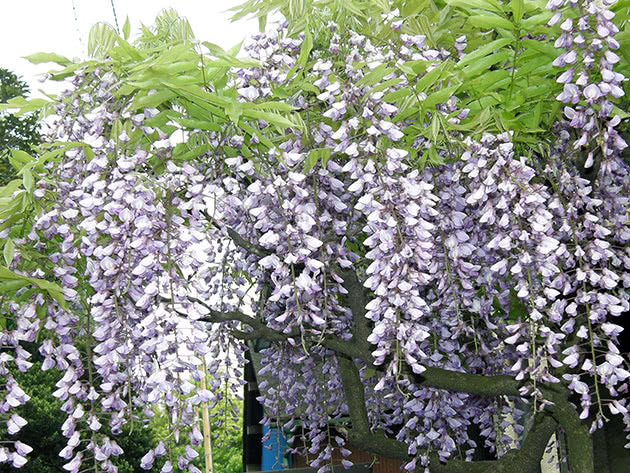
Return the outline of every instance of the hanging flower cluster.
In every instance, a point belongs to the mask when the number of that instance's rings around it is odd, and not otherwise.
[[[48,265],[64,292],[70,311],[53,302],[47,305],[43,328],[54,336],[42,342],[43,369],[57,368],[64,372],[53,395],[64,402],[62,409],[69,415],[61,430],[69,445],[59,454],[69,462],[63,467],[70,472],[80,471],[88,461],[105,471],[116,471],[110,460],[123,452],[109,435],[120,433],[122,426],[136,416],[142,406],[162,401],[177,420],[172,435],[177,443],[180,429],[195,426],[195,405],[217,402],[216,394],[198,389],[189,378],[199,381],[203,375],[202,361],[210,351],[210,342],[216,342],[214,358],[207,368],[220,384],[222,376],[232,377],[243,351],[239,344],[226,343],[226,331],[206,331],[203,306],[194,306],[185,295],[192,292],[203,300],[210,299],[208,286],[185,276],[200,271],[215,275],[207,263],[214,259],[215,246],[206,245],[207,254],[202,254],[201,209],[206,209],[202,175],[190,165],[177,166],[168,159],[174,144],[166,134],[147,123],[158,111],[150,108],[137,115],[117,107],[111,93],[115,78],[111,72],[97,70],[92,74],[75,76],[74,89],[66,92],[66,100],[57,106],[57,119],[51,126],[55,139],[65,142],[82,142],[89,146],[68,148],[59,166],[49,165],[51,175],[39,181],[33,195],[48,209],[38,217],[27,239],[39,252],[50,255]],[[44,303],[40,296],[21,310],[20,327],[16,340],[32,341],[40,320],[32,321],[37,306]],[[141,128],[143,134],[158,134],[149,149],[126,147],[134,130]],[[17,407],[29,398],[16,386],[9,391],[10,407]],[[198,454],[193,452],[176,460],[180,469],[199,471],[190,461]],[[167,454],[162,444],[143,459],[143,467],[150,469],[154,458]],[[131,127],[112,137],[116,120],[126,119]],[[14,435],[26,422],[15,414],[9,420]],[[221,362],[219,345],[237,348]],[[151,170],[162,164],[169,173],[158,177]],[[200,445],[198,427],[192,428],[192,444]],[[19,451],[7,459],[20,467]],[[162,472],[174,471],[171,459],[165,462]],[[24,350],[16,345],[21,367]],[[182,313],[186,313],[187,326],[181,326]],[[32,276],[45,275],[40,268]],[[77,338],[81,340],[81,349],[74,344]]]
[[[624,75],[613,70],[615,64],[619,63],[619,57],[615,51],[619,49],[619,43],[614,36],[619,30],[612,20],[616,14],[606,7],[615,2],[604,2],[590,1],[580,2],[579,6],[572,2],[570,9],[577,12],[577,18],[564,17],[562,7],[571,2],[556,0],[551,0],[547,7],[556,12],[549,22],[550,26],[559,23],[562,33],[555,42],[555,46],[563,51],[552,64],[558,67],[569,66],[556,80],[564,86],[563,92],[556,98],[567,105],[564,109],[564,113],[571,127],[577,130],[579,138],[572,144],[575,149],[586,148],[587,157],[584,163],[585,168],[592,167],[599,151],[604,159],[610,158],[628,146],[615,129],[620,122],[619,115],[613,115],[613,101],[623,96],[624,92],[621,84],[625,79]],[[588,149],[590,143],[597,143],[595,149]]]

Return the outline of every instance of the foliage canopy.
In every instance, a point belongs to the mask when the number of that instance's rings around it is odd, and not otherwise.
[[[28,152],[40,142],[38,115],[33,113],[23,116],[19,116],[5,112],[0,114],[0,184],[4,185],[10,181],[15,171],[9,160],[9,150],[15,148]],[[0,68],[0,104],[15,98],[22,98],[29,93],[28,85],[17,77],[14,73],[4,68]]]

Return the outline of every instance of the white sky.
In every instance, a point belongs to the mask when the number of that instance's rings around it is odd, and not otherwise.
[[[59,88],[38,83],[37,76],[51,69],[60,68],[54,64],[43,64],[36,66],[20,58],[37,52],[53,52],[70,58],[85,58],[89,30],[96,22],[106,22],[114,26],[114,19],[111,0],[0,0],[0,67],[9,69],[29,83],[32,96],[39,89],[56,92]],[[138,32],[141,23],[149,26],[162,9],[171,7],[188,19],[197,39],[218,44],[225,48],[233,46],[250,34],[257,32],[257,22],[252,20],[230,23],[231,13],[226,10],[243,2],[239,0],[113,0],[120,29],[128,15],[131,26],[131,39]]]

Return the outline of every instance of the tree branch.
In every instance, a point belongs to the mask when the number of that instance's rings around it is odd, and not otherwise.
[[[569,402],[568,398],[569,394],[568,389],[556,385],[543,388],[543,394],[554,403],[550,410],[567,435],[568,461],[568,467],[572,473],[592,473],[594,470],[594,459],[593,442],[589,432],[588,425],[580,419],[576,408]]]
[[[427,367],[422,374],[411,374],[416,385],[457,392],[461,392],[483,396],[496,396],[500,395],[515,396],[520,396],[519,389],[521,383],[506,375],[498,375],[490,376],[465,373],[434,367]],[[196,297],[188,296],[191,302],[199,303],[209,311],[209,316],[198,320],[214,323],[234,321],[240,322],[252,328],[252,332],[233,331],[233,335],[244,340],[264,338],[270,341],[286,342],[290,338],[301,337],[298,328],[287,333],[269,328],[263,321],[238,311],[218,312]],[[381,371],[385,368],[380,365],[374,365],[372,355],[367,344],[361,345],[354,340],[348,341],[329,334],[322,339],[321,344],[337,354],[352,359],[359,359],[377,371]],[[167,298],[161,298],[167,302],[172,302]]]
[[[353,341],[365,348],[369,347],[367,340],[371,332],[369,320],[365,317],[366,311],[366,306],[368,302],[366,292],[364,287],[361,283],[355,271],[334,266],[332,270],[344,280],[343,285],[347,292],[348,305],[353,316]]]
[[[233,229],[229,227],[225,227],[225,229],[219,225],[217,221],[206,211],[202,211],[203,214],[208,221],[215,227],[220,230],[225,230],[228,235],[236,245],[250,253],[258,256],[262,258],[271,254],[273,252],[262,246],[250,242]]]
[[[429,387],[456,392],[460,392],[484,396],[498,396],[503,395],[521,397],[519,390],[522,384],[509,375],[481,375],[459,372],[446,369],[431,367],[426,367],[426,370],[420,374],[413,374],[413,379],[416,385]]]
[[[228,235],[234,242],[238,246],[253,254],[262,258],[271,254],[272,252],[268,249],[250,242],[245,239],[239,234],[231,228],[227,227],[226,231]]]
[[[352,426],[348,433],[350,443],[364,450],[386,457],[406,460],[410,459],[407,452],[407,447],[404,443],[388,438],[383,434],[376,434],[371,431],[368,418],[363,384],[361,380],[357,366],[351,359],[343,356],[336,356],[343,385],[344,393]]]
[[[557,424],[553,418],[546,412],[537,413],[533,425],[528,433],[520,449],[511,451],[499,460],[491,461],[474,461],[470,462],[452,459],[445,463],[441,463],[438,455],[430,455],[432,473],[533,473],[537,471],[550,438],[555,431]],[[361,381],[358,368],[352,360],[342,356],[337,356],[339,370],[342,380],[345,398],[352,426],[348,431],[349,442],[359,448],[375,454],[407,461],[412,460],[407,451],[406,444],[387,437],[382,433],[372,431],[369,424],[363,383]]]
[[[253,329],[251,332],[245,332],[233,329],[232,334],[237,338],[244,340],[250,340],[260,338],[264,338],[271,341],[288,341],[289,338],[299,337],[299,331],[296,330],[286,333],[269,328],[263,321],[239,311],[231,311],[221,312],[214,309],[203,301],[193,296],[186,296],[190,302],[197,303],[204,307],[210,313],[206,316],[197,320],[210,323],[216,323],[236,321],[240,322]],[[172,303],[171,299],[164,297],[160,297],[161,300],[168,303]],[[179,312],[180,314],[185,316],[185,313]]]
[[[422,374],[409,373],[417,385],[457,392],[464,392],[484,396],[496,396],[501,395],[520,396],[519,389],[522,385],[512,377],[505,375],[486,376],[458,372],[439,368],[427,367]],[[350,347],[348,343],[338,344],[329,340],[327,346],[336,352],[354,358],[361,359],[369,365],[378,370],[379,366],[374,366],[370,345],[366,340],[371,332],[368,320],[365,316],[366,312],[367,299],[364,288],[357,276],[355,271],[348,269],[343,269],[336,267],[335,271],[344,281],[344,287],[348,292],[348,304],[352,312],[354,324],[352,343],[355,347]]]

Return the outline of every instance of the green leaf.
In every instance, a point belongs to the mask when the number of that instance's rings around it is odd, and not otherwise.
[[[302,43],[299,56],[297,62],[297,63],[303,67],[305,67],[310,53],[313,47],[313,38],[311,32],[307,29],[305,32],[305,38]]]
[[[27,100],[20,96],[8,100],[6,104],[0,104],[0,111],[7,110],[17,110],[14,114],[18,117],[30,112],[39,110],[50,104],[51,102],[47,100],[39,98]]]
[[[28,168],[23,168],[23,184],[25,189],[30,193],[33,191],[34,185],[34,181],[33,176],[31,172]]]
[[[395,67],[404,73],[408,76],[415,77],[417,74],[413,69],[412,67],[405,63],[399,63],[401,64],[396,64]]]
[[[221,127],[217,123],[203,120],[198,120],[179,118],[174,118],[174,120],[181,124],[184,127],[190,129],[195,129],[211,131],[221,131]]]
[[[180,61],[167,64],[158,64],[151,67],[150,69],[160,74],[164,74],[174,76],[181,75],[184,73],[196,72],[198,68],[197,64],[191,61]]]
[[[269,149],[274,148],[274,145],[272,141],[255,128],[245,123],[241,123],[240,127],[251,136],[255,136],[259,141]]]
[[[428,149],[428,153],[429,159],[430,164],[437,166],[444,164],[444,162],[443,158],[438,155],[436,148],[432,146],[432,147]]]
[[[12,164],[15,168],[19,171],[27,164],[31,163],[34,159],[31,155],[21,150],[17,149],[11,150]]]
[[[622,119],[626,119],[630,117],[630,113],[627,112],[622,110],[618,107],[617,106],[613,106],[613,108],[611,114],[613,117],[617,115]]]
[[[417,92],[424,92],[427,87],[434,84],[441,76],[441,74],[446,71],[446,66],[450,63],[444,62],[424,75],[421,79],[418,80],[415,87]]]
[[[500,70],[487,71],[472,80],[466,80],[464,84],[467,90],[471,91],[474,95],[493,90],[505,85],[502,81],[507,80],[507,84],[509,84],[510,73],[504,69],[498,69]]]
[[[270,124],[277,126],[281,128],[299,128],[298,124],[291,121],[286,118],[282,115],[271,112],[266,112],[253,109],[247,109],[243,111],[243,115],[249,118],[260,119],[264,120]]]
[[[28,285],[29,285],[29,281],[25,279],[21,280],[3,281],[0,282],[0,293],[11,293]]]
[[[162,89],[152,94],[136,98],[133,105],[133,109],[146,108],[154,108],[160,105],[166,101],[170,100],[177,96],[176,92],[166,89]]]
[[[420,170],[424,169],[426,165],[426,163],[428,159],[428,150],[425,150],[422,155],[418,163],[418,166]]]
[[[130,35],[130,26],[129,17],[127,16],[124,24],[122,30],[123,34],[123,38],[126,40],[128,40]]]
[[[265,31],[266,26],[267,22],[267,16],[266,14],[262,14],[258,16],[258,22],[259,32],[264,33]]]
[[[502,10],[501,6],[497,2],[489,0],[447,0],[447,4],[454,7],[459,7],[465,9],[482,9],[497,12],[501,12]]]
[[[89,65],[91,61],[87,61],[80,63],[72,64],[58,71],[49,71],[49,76],[47,77],[51,80],[58,81],[64,80],[64,79],[73,75],[75,71],[81,67],[85,67]],[[56,98],[52,95],[44,94],[52,99]]]
[[[535,40],[526,39],[522,40],[521,44],[527,48],[532,49],[536,51],[544,54],[554,59],[559,56],[560,52],[552,43],[545,43],[541,41]]]
[[[223,57],[227,55],[227,54],[223,48],[217,44],[206,41],[202,42],[202,44],[209,50],[210,54],[216,57]]]
[[[322,150],[321,160],[323,169],[324,168],[326,168],[328,160],[330,159],[331,155],[330,149],[328,148],[326,148]]]
[[[46,280],[35,278],[28,278],[29,281],[37,286],[41,289],[46,291],[53,299],[57,301],[64,310],[68,310],[67,303],[63,295],[63,289],[58,285],[52,282]]]
[[[304,172],[307,173],[312,169],[313,169],[317,162],[321,160],[321,164],[324,169],[330,156],[330,148],[318,148],[312,150],[308,152],[307,158],[304,163]]]
[[[22,183],[22,179],[16,179],[11,181],[4,186],[0,188],[0,198],[3,197],[9,197],[19,188]]]
[[[173,151],[173,160],[186,161],[191,160],[197,158],[212,149],[211,145],[207,144],[203,144],[199,146],[189,149],[188,145],[184,143],[179,143]]]
[[[401,78],[396,77],[383,82],[369,89],[366,93],[366,95],[367,95],[385,90],[386,90],[393,86],[398,84],[404,80]]]
[[[393,68],[388,68],[385,64],[381,64],[367,74],[360,80],[355,84],[358,86],[366,85],[370,85],[374,84],[378,82],[388,75],[397,71]]]
[[[470,109],[470,113],[474,115],[474,114],[478,113],[483,110],[489,109],[493,106],[497,104],[502,103],[503,98],[500,94],[492,93],[491,94],[487,94],[477,99],[471,100],[466,106]]]
[[[15,273],[7,268],[2,266],[0,266],[0,279],[7,280],[28,280],[30,279],[22,275]]]
[[[499,64],[506,61],[511,57],[512,57],[513,53],[509,51],[504,50],[499,52],[485,57],[480,59],[469,65],[462,70],[463,74],[466,79],[470,79],[476,77],[480,73],[487,70],[490,67],[496,64]]]
[[[7,266],[10,266],[14,258],[15,254],[15,246],[14,242],[10,237],[6,242],[3,251],[4,260],[5,260]]]
[[[209,50],[211,55],[217,58],[208,62],[207,66],[212,67],[260,67],[260,62],[256,60],[248,58],[235,58],[236,55],[240,49],[240,43],[229,51],[227,52],[222,48],[216,44],[205,41],[201,43]]]
[[[394,102],[402,98],[408,97],[412,94],[412,90],[408,87],[404,87],[394,91],[388,93],[384,95],[383,100],[387,102]]]
[[[433,64],[433,61],[417,60],[412,61],[408,61],[400,64],[396,64],[396,68],[397,68],[409,75],[414,76],[424,74],[429,66]]]
[[[548,56],[534,51],[534,57],[528,58],[523,62],[522,66],[517,69],[515,76],[515,80],[524,77],[533,72],[537,76],[543,75],[554,70],[552,63],[552,59]]]
[[[50,62],[53,62],[63,66],[69,66],[73,62],[65,57],[54,53],[49,53],[40,52],[24,57],[26,59],[30,62],[34,64],[38,64]]]
[[[538,129],[542,115],[543,105],[543,101],[539,100],[534,108],[534,110],[531,115],[531,119],[528,121],[527,125],[532,129]]]
[[[318,150],[314,149],[310,151],[309,152],[305,161],[304,162],[304,172],[305,174],[315,167],[316,164],[319,160],[319,155]]]
[[[527,308],[523,301],[519,298],[514,290],[510,289],[509,294],[509,307],[508,320],[514,322],[518,320],[524,320],[527,318],[528,312]]]
[[[535,31],[536,27],[546,25],[550,18],[553,16],[554,12],[549,11],[545,11],[536,15],[531,16],[522,21],[521,26],[522,30],[529,32]]]
[[[505,29],[511,31],[515,29],[514,24],[510,21],[503,17],[495,14],[490,13],[481,14],[472,16],[468,18],[468,21],[474,26],[487,29]]]
[[[113,27],[105,23],[98,23],[91,26],[88,36],[88,56],[101,59],[106,57],[111,49],[115,46],[117,34]]]
[[[364,373],[363,379],[368,380],[375,376],[377,373],[377,371],[375,369],[371,368],[367,368]]]
[[[208,67],[262,67],[261,66],[260,62],[254,59],[242,58],[235,58],[227,56],[224,58],[211,60],[207,64]]]
[[[443,103],[451,97],[460,86],[456,84],[455,86],[447,87],[427,96],[427,98],[421,102],[422,106],[426,109],[426,108],[430,109],[434,107],[439,104]]]
[[[512,12],[513,16],[514,19],[517,24],[521,22],[523,16],[524,8],[524,1],[522,0],[511,0],[509,4],[509,6]]]
[[[435,114],[434,114],[431,122],[430,131],[430,139],[435,143],[437,143],[440,132],[440,121],[438,117],[441,115],[437,113]]]
[[[506,38],[502,38],[491,42],[463,56],[459,62],[457,63],[457,67],[461,69],[462,68],[470,63],[495,51],[504,47],[512,42],[511,39]]]
[[[297,108],[285,102],[275,101],[271,101],[267,102],[253,104],[256,109],[267,110],[281,111],[286,112],[291,112],[297,110]]]
[[[228,116],[232,121],[236,125],[238,125],[239,119],[243,113],[243,107],[241,103],[237,102],[233,102],[226,108],[226,112]]]
[[[310,83],[306,81],[300,81],[298,82],[293,82],[291,85],[298,89],[300,89],[304,91],[310,92],[317,95],[321,92],[320,91],[317,87]]]

